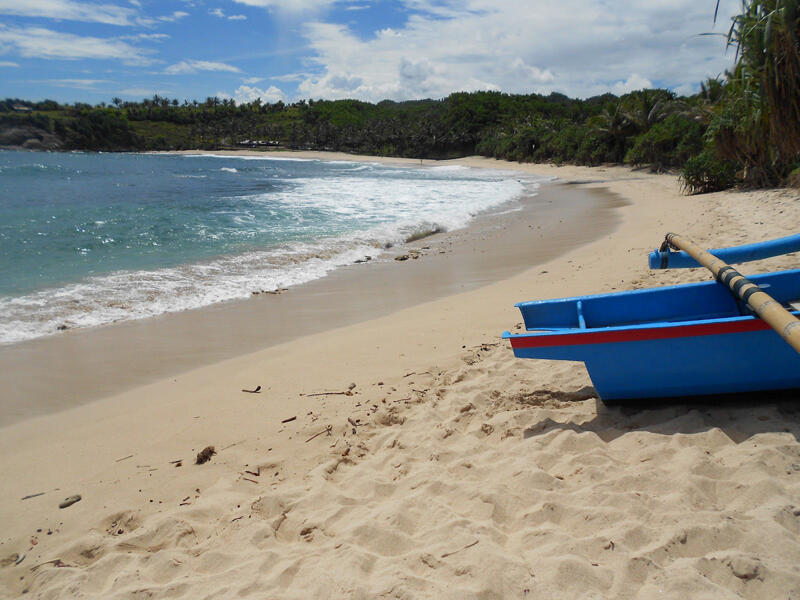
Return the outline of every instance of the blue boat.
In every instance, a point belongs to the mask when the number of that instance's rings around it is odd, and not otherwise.
[[[732,295],[727,287],[716,281],[699,283],[577,297],[519,303],[526,332],[515,334],[504,332],[502,337],[509,340],[516,357],[584,362],[600,398],[606,402],[636,399],[726,395],[767,390],[800,390],[800,355],[765,322],[753,314],[749,306]],[[748,278],[797,317],[800,313],[800,269],[753,276]],[[788,251],[748,247],[748,257],[728,254],[741,261],[765,257],[763,252],[783,253]],[[675,260],[670,266],[698,266],[677,252],[669,252]],[[660,266],[662,257],[651,255],[651,266]]]

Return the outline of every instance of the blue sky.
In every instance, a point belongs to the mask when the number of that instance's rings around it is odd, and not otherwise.
[[[233,97],[238,101],[293,101],[300,98],[358,98],[363,100],[437,98],[459,90],[494,89],[512,93],[556,91],[583,98],[608,91],[619,93],[654,85],[690,94],[703,79],[721,74],[733,59],[721,36],[700,36],[707,32],[726,32],[739,1],[723,0],[716,28],[712,23],[715,0],[168,0],[103,0],[94,3],[75,0],[0,0],[0,96],[40,100],[48,97],[63,102],[109,102],[112,97],[139,99],[157,94],[172,98],[202,100],[209,96]]]

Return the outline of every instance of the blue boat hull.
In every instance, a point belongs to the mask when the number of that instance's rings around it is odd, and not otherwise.
[[[713,395],[800,388],[800,356],[760,319],[750,314],[718,282],[703,283],[519,304],[528,332],[520,334],[503,333],[510,341],[516,357],[578,361],[584,362],[594,385],[603,400],[616,400]],[[800,270],[751,277],[753,282],[763,287],[777,300],[786,304],[800,300]],[[704,307],[698,315],[697,306]]]

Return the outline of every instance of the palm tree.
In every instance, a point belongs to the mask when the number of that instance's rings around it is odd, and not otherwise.
[[[736,65],[728,77],[727,86],[732,96],[724,114],[729,120],[721,119],[714,129],[718,152],[724,156],[743,160],[749,182],[761,185],[774,183],[781,178],[792,163],[800,157],[800,0],[743,0],[743,12],[734,18],[728,36],[728,45],[736,47]]]
[[[629,121],[642,133],[646,132],[655,124],[663,120],[678,107],[673,105],[674,93],[664,90],[643,89],[632,93],[633,106],[633,110],[626,112]]]
[[[705,82],[701,82],[699,96],[702,101],[707,104],[715,104],[724,98],[724,86],[722,81],[719,76],[715,78],[708,78]]]
[[[603,133],[610,138],[611,143],[613,150],[613,157],[615,162],[622,162],[625,154],[625,146],[628,136],[632,134],[634,128],[629,116],[624,109],[622,101],[618,100],[615,104],[608,103],[602,112],[593,119],[593,124],[596,130]]]

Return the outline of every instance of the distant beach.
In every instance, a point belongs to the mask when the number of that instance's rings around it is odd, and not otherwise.
[[[800,589],[797,503],[800,419],[796,404],[765,397],[758,403],[719,406],[686,404],[610,408],[600,403],[581,364],[517,360],[498,336],[521,321],[514,302],[708,279],[699,270],[649,272],[645,255],[670,231],[684,233],[705,246],[724,246],[788,235],[800,220],[800,198],[795,190],[737,191],[685,197],[675,176],[619,167],[560,167],[469,158],[435,164],[514,171],[559,182],[540,186],[536,203],[521,199],[512,212],[490,211],[463,228],[390,249],[390,259],[341,271],[280,294],[266,294],[192,311],[34,340],[0,349],[5,391],[25,390],[4,403],[0,473],[7,491],[0,503],[0,587],[13,596],[64,598],[85,595],[101,597],[396,597],[521,598],[554,597],[786,597]],[[747,266],[747,272],[796,266],[796,255]],[[291,153],[291,157],[342,160],[337,154]],[[210,462],[195,465],[197,454],[213,445]],[[81,500],[62,510],[58,504],[75,494]],[[549,227],[536,229],[544,205]]]

